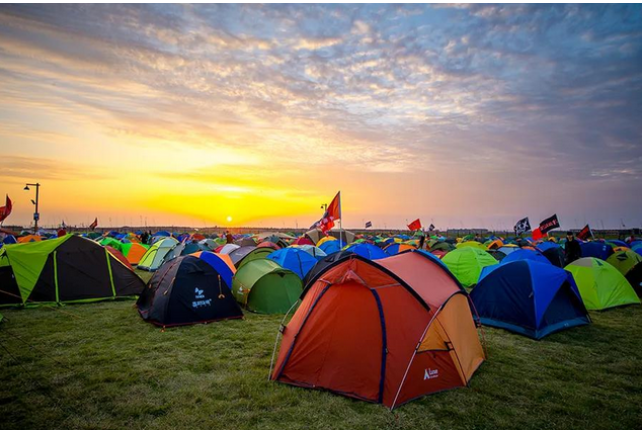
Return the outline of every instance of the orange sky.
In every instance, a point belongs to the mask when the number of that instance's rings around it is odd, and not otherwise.
[[[416,217],[440,227],[511,228],[516,220],[527,215],[535,222],[557,212],[564,227],[582,227],[584,223],[637,226],[642,223],[642,206],[637,198],[641,175],[639,110],[640,82],[640,36],[624,36],[617,60],[607,55],[614,40],[573,33],[582,19],[603,19],[590,14],[561,24],[568,43],[564,60],[529,25],[518,35],[490,20],[494,13],[531,20],[529,12],[514,7],[499,11],[458,7],[379,10],[388,6],[297,7],[117,6],[0,6],[0,148],[3,156],[0,189],[14,200],[14,212],[5,223],[26,225],[31,221],[33,192],[22,191],[25,182],[41,182],[41,212],[44,225],[90,223],[97,215],[101,225],[156,225],[308,227],[321,216],[320,204],[327,203],[341,189],[345,227],[356,228],[371,220],[376,228],[400,228]],[[584,48],[605,56],[590,67],[605,79],[582,78]],[[611,28],[609,34],[625,33],[625,29]],[[563,80],[569,70],[576,79]]]

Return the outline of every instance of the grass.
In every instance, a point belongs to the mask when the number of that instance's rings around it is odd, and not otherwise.
[[[182,429],[205,428],[240,429],[257,427],[269,429],[302,428],[324,429],[337,428],[495,429],[499,428],[542,429],[642,429],[642,307],[634,306],[591,314],[594,324],[555,334],[538,342],[497,329],[485,328],[489,357],[470,382],[470,387],[432,395],[403,406],[391,413],[383,406],[357,401],[326,392],[296,388],[267,381],[274,338],[282,316],[246,315],[246,319],[169,329],[164,332],[139,318],[131,300],[19,310],[1,310],[6,319],[0,326],[0,429],[42,428],[87,429]]]

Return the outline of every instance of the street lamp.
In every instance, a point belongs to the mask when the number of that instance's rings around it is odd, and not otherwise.
[[[327,211],[328,204],[326,203],[324,204],[322,204],[320,208],[324,210],[325,211]]]
[[[35,211],[33,216],[34,222],[34,232],[37,233],[38,229],[39,211],[38,213],[39,201],[39,190],[40,184],[38,183],[32,184],[34,183],[27,183],[24,188],[25,192],[30,190],[29,186],[35,186],[36,188],[36,192],[35,201],[31,200],[35,207]]]

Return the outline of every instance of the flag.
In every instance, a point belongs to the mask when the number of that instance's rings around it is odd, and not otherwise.
[[[542,233],[546,233],[549,231],[560,227],[558,219],[556,214],[554,214],[554,215],[540,222],[539,229]]]
[[[0,208],[0,222],[4,221],[11,213],[12,211],[12,202],[8,196],[9,195],[6,195],[6,199],[5,206],[1,207]]]
[[[324,233],[331,229],[334,225],[334,221],[341,219],[341,207],[340,190],[328,206],[322,218],[313,225],[310,229],[317,228],[321,229]]]
[[[90,224],[89,228],[92,230],[93,230],[97,227],[98,223],[97,216],[94,221]]]
[[[431,232],[435,230],[435,228],[434,224],[431,223],[429,227],[429,231],[431,231]]]
[[[588,224],[579,232],[578,231],[577,237],[578,239],[585,240],[589,238],[589,237],[593,237],[593,234]]]
[[[528,231],[531,230],[530,222],[528,217],[527,217],[518,221],[514,227],[515,234],[519,235]]]
[[[365,223],[365,227],[366,229],[372,227],[372,223],[373,222],[369,221]]]
[[[416,219],[407,226],[409,230],[413,231],[420,230],[422,227],[420,220],[421,219]]]
[[[532,236],[533,240],[537,241],[543,237],[543,234],[539,227],[537,228],[532,231]]]

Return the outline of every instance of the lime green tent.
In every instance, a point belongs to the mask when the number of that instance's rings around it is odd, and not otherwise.
[[[294,273],[289,270],[283,268],[272,260],[264,259],[256,259],[242,266],[234,276],[232,290],[237,301],[249,311],[265,314],[283,313],[287,312],[300,296],[303,288],[301,279]]]
[[[597,258],[590,257],[586,257],[575,261],[564,268],[572,273],[586,308],[590,310],[601,310],[631,304],[639,304],[640,301],[631,285],[621,273],[614,267],[608,263]]]
[[[152,245],[142,257],[138,263],[138,269],[153,271],[157,270],[163,262],[166,256],[179,242],[175,239],[169,237],[158,241]]]
[[[67,235],[59,238],[38,242],[8,245],[0,249],[0,305],[23,305],[36,302],[61,303],[94,301],[129,296],[135,296],[141,293],[144,288],[144,283],[137,275],[104,248],[94,241],[73,235]]]
[[[642,262],[642,256],[631,250],[617,252],[611,255],[606,261],[617,269],[622,275],[626,275],[634,266]]]
[[[479,249],[484,251],[488,248],[485,245],[476,241],[465,241],[467,242],[462,242],[457,244],[456,247],[458,249],[469,247]]]
[[[462,247],[454,250],[446,254],[442,259],[443,262],[464,287],[469,287],[477,284],[481,272],[484,267],[498,264],[498,262],[492,255],[485,251],[474,247]]]

